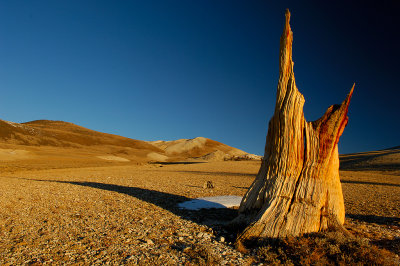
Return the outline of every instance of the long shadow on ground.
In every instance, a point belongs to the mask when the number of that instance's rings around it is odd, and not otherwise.
[[[374,223],[380,225],[382,225],[400,227],[400,218],[398,217],[392,217],[372,215],[347,214],[346,213],[346,217],[356,220],[369,223]],[[400,238],[396,237],[392,239],[385,239],[387,238],[376,240],[371,241],[371,244],[373,244],[391,251],[398,255],[400,255]]]
[[[211,227],[217,235],[226,234],[224,224],[237,216],[237,210],[228,208],[220,209],[203,209],[196,211],[182,209],[177,207],[177,204],[186,201],[193,199],[187,197],[154,190],[135,187],[131,187],[111,184],[95,182],[62,181],[58,180],[52,180],[32,179],[20,178],[23,179],[33,181],[58,183],[65,184],[69,184],[93,188],[125,194],[158,206],[175,214],[184,219],[188,220]]]
[[[341,183],[358,184],[373,185],[390,186],[396,187],[400,187],[400,184],[387,183],[379,182],[362,181],[345,180],[341,180]]]
[[[384,225],[395,225],[400,226],[400,218],[398,217],[388,217],[384,216],[368,215],[350,214],[346,214],[346,217],[352,218],[353,219],[370,223],[374,223]]]
[[[365,171],[399,171],[400,167],[399,163],[390,163],[370,164],[372,165],[364,164],[360,163],[360,164],[350,164],[341,163],[340,168],[340,170],[354,171],[358,172]]]

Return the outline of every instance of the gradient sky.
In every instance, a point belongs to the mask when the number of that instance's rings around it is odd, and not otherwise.
[[[40,1],[0,0],[0,119],[16,122],[44,119],[68,121],[95,130],[143,140],[169,140],[201,136],[213,139],[255,154],[263,154],[268,122],[273,114],[278,77],[279,41],[283,28],[285,8],[291,11],[291,26],[294,33],[293,55],[296,84],[306,100],[304,110],[307,121],[318,119],[331,104],[341,103],[355,81],[356,85],[349,113],[349,122],[339,142],[339,153],[347,153],[381,149],[400,145],[400,95],[398,77],[399,73],[399,1],[363,1],[350,3],[337,1],[289,1],[272,4],[267,1],[98,1]]]

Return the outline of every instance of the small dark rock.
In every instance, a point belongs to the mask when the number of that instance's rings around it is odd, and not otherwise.
[[[203,186],[204,189],[211,189],[215,187],[212,181],[206,181]]]

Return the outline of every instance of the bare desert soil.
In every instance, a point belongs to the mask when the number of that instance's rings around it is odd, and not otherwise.
[[[221,225],[236,216],[236,211],[232,209],[191,211],[180,210],[176,206],[179,202],[198,197],[221,195],[243,195],[259,170],[260,161],[237,161],[175,164],[122,164],[85,167],[81,165],[67,168],[55,167],[54,161],[46,170],[46,161],[34,167],[6,167],[4,160],[0,175],[0,264],[12,265],[25,264],[158,264],[220,264],[249,265],[255,262],[253,253],[242,254],[232,246],[236,232],[228,231]],[[369,239],[371,243],[400,256],[400,171],[375,171],[341,171],[341,176],[346,207],[346,226],[352,234]],[[215,189],[204,189],[203,184],[210,179],[215,185]]]

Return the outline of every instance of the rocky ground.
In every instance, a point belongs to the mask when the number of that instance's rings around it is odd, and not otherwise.
[[[236,211],[232,209],[191,211],[180,210],[176,206],[179,202],[198,197],[221,195],[243,195],[252,181],[259,168],[259,162],[250,161],[230,162],[221,162],[190,164],[147,164],[141,165],[35,170],[3,171],[0,176],[0,263],[5,265],[78,263],[85,264],[215,264],[250,265],[259,262],[256,251],[244,254],[236,250],[232,244],[236,232],[226,229],[223,224],[236,216]],[[346,226],[353,234],[369,240],[373,245],[388,250],[391,255],[400,255],[400,175],[396,172],[380,173],[341,171],[347,216]],[[215,189],[204,189],[203,184],[209,180],[215,184]]]

